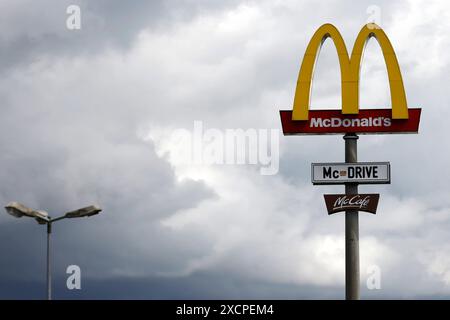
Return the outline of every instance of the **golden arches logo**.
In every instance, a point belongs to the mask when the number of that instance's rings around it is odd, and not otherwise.
[[[381,47],[387,69],[388,76],[391,94],[392,116],[393,119],[408,119],[408,110],[403,82],[398,62],[393,48],[388,38],[382,29],[375,24],[371,23],[364,26],[359,33],[355,41],[350,58],[343,38],[336,27],[330,24],[324,24],[315,32],[308,45],[303,59],[298,78],[294,101],[292,116],[292,120],[308,120],[311,90],[314,67],[320,49],[325,40],[329,37],[332,39],[336,48],[340,65],[341,77],[342,105],[342,114],[359,114],[359,81],[360,67],[364,49],[367,42],[371,37],[375,38]]]

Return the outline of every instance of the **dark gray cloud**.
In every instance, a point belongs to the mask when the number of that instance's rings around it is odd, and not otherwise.
[[[136,0],[128,2],[117,0],[64,0],[60,1],[47,0],[37,3],[30,1],[23,1],[19,3],[7,2],[3,4],[0,38],[0,70],[7,70],[16,66],[21,66],[50,57],[68,57],[84,55],[100,54],[105,50],[116,50],[125,51],[130,48],[136,38],[142,30],[152,30],[152,32],[166,32],[172,28],[174,24],[182,23],[190,20],[197,15],[232,7],[239,2],[234,0],[216,2],[204,1],[154,0],[150,1],[142,0]],[[66,21],[70,15],[65,12],[70,5],[76,5],[81,8],[81,30],[69,30],[66,26]]]
[[[83,91],[69,84],[59,96],[59,103],[44,101],[55,93],[45,82],[49,80],[57,86],[62,79],[51,80],[51,70],[47,79],[39,78],[40,71],[23,74],[30,64],[43,59],[63,59],[67,55],[74,57],[85,54],[82,48],[77,51],[65,26],[65,4],[61,2],[50,8],[53,13],[61,11],[61,15],[50,15],[54,23],[41,32],[26,30],[2,44],[9,47],[1,51],[7,56],[10,49],[12,61],[5,56],[2,61],[22,71],[9,70],[8,77],[19,74],[22,80],[5,80],[2,92],[3,112],[0,144],[5,148],[0,160],[5,169],[0,175],[4,185],[0,193],[1,203],[17,200],[31,207],[44,209],[54,216],[91,203],[98,203],[104,210],[103,214],[90,221],[65,221],[54,226],[55,251],[61,250],[62,255],[55,254],[55,270],[65,270],[64,263],[73,259],[98,275],[105,269],[130,270],[130,274],[168,270],[181,263],[186,254],[195,255],[208,244],[191,234],[187,240],[178,238],[160,228],[156,221],[173,214],[181,208],[194,207],[204,199],[215,197],[214,192],[201,181],[186,180],[179,182],[168,162],[158,157],[150,145],[141,141],[135,132],[139,114],[128,107],[126,117],[121,116],[124,110],[105,106],[96,109],[96,104]],[[3,258],[1,263],[5,278],[38,280],[43,269],[45,230],[33,221],[19,221],[2,215],[0,227],[2,240],[0,252],[21,252],[21,254]],[[133,25],[124,23],[130,16],[139,19],[135,12],[150,11],[157,20],[164,17],[154,11],[164,9],[155,2],[137,2],[122,9],[122,2],[97,3],[81,14],[106,15],[110,19],[102,33],[89,29],[89,17],[86,22],[86,36],[80,40],[87,49],[99,52],[106,48],[92,36],[107,43],[113,40],[114,47],[127,46],[146,23],[142,20]],[[118,28],[114,16],[122,22],[129,31],[118,34],[112,29],[112,23]],[[30,16],[38,18],[34,23],[39,27],[40,20],[49,17],[30,12]],[[40,93],[29,80],[38,82],[44,92]],[[20,15],[10,20],[20,25]],[[70,99],[68,95],[70,91],[79,98]],[[35,9],[42,13],[45,7],[39,6]],[[36,94],[45,99],[35,100]],[[28,19],[26,10],[22,19]],[[127,247],[131,243],[137,243],[137,246]],[[133,265],[143,266],[134,270]],[[117,258],[124,263],[116,264]],[[65,27],[56,27],[59,22]],[[123,12],[128,18],[119,16]]]
[[[344,299],[344,287],[320,286],[279,285],[239,278],[233,278],[226,274],[197,273],[188,277],[178,278],[171,278],[149,277],[141,278],[117,277],[113,279],[106,279],[100,280],[95,278],[89,279],[82,283],[83,291],[69,290],[65,287],[65,277],[55,277],[54,282],[54,295],[59,299],[137,299],[153,299],[157,300],[166,299],[196,300],[213,299],[282,299],[307,300],[312,298],[319,299]],[[42,299],[45,295],[45,281],[26,282],[22,280],[7,281],[3,280],[0,286],[8,288],[8,293],[0,292],[0,299]],[[449,296],[420,294],[413,296],[402,296],[385,294],[381,296],[376,292],[363,289],[363,295],[368,299],[448,299]]]
[[[332,287],[310,287],[290,285],[275,285],[271,283],[256,282],[238,278],[232,278],[227,275],[200,273],[188,277],[167,279],[155,277],[137,278],[120,278],[102,280],[94,279],[88,279],[83,290],[77,291],[71,291],[66,288],[64,278],[56,278],[54,292],[59,299],[194,299],[308,299],[312,295],[326,299],[337,299],[342,298],[342,288]],[[35,299],[45,295],[44,282],[26,282],[16,281],[14,282],[0,282],[0,285],[11,287],[10,294],[6,295],[0,292],[0,298],[7,299]]]

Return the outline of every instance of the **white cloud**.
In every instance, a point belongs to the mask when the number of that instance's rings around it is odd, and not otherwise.
[[[344,279],[344,215],[327,216],[321,193],[343,191],[337,187],[313,187],[309,181],[309,163],[315,161],[339,161],[343,159],[343,140],[339,137],[281,137],[281,175],[261,176],[255,166],[219,166],[191,165],[177,152],[181,142],[166,140],[175,128],[191,128],[194,120],[203,120],[209,128],[279,128],[278,110],[290,108],[301,58],[310,36],[321,23],[331,20],[340,28],[350,48],[358,30],[366,20],[366,4],[329,2],[316,6],[315,2],[281,1],[249,1],[243,4],[197,15],[189,20],[178,20],[166,29],[140,28],[128,50],[123,51],[113,47],[88,55],[40,55],[33,62],[9,71],[0,80],[0,94],[5,102],[2,120],[2,144],[6,150],[0,158],[5,169],[2,180],[7,182],[1,198],[16,196],[29,201],[29,205],[57,203],[55,209],[68,208],[93,199],[103,201],[112,214],[103,218],[103,226],[84,224],[83,238],[79,241],[88,252],[85,258],[93,276],[187,276],[203,270],[272,283],[342,287]],[[393,7],[387,2],[381,4],[383,22],[400,60],[410,105],[423,105],[422,134],[410,137],[363,137],[359,140],[361,160],[392,160],[393,185],[375,187],[361,186],[360,191],[381,192],[379,212],[376,216],[361,214],[361,276],[370,265],[380,265],[383,276],[381,294],[413,296],[448,292],[449,272],[448,247],[439,245],[448,241],[447,229],[450,216],[447,181],[449,154],[445,123],[447,102],[448,59],[444,56],[449,45],[444,36],[448,27],[445,2],[402,2],[403,7]],[[389,103],[382,57],[371,44],[363,69],[363,101],[371,106]],[[325,83],[315,87],[318,106],[339,102],[339,79],[335,86],[326,81],[337,68],[332,46],[319,61],[317,80]],[[101,236],[100,245],[91,245],[91,240]],[[27,175],[33,177],[34,185],[28,185]],[[152,140],[143,142],[150,130]],[[125,216],[128,229],[124,231]],[[2,225],[10,221],[2,218]]]

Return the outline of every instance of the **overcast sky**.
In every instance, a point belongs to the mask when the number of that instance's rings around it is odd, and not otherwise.
[[[16,200],[36,209],[46,210],[53,216],[97,202],[103,209],[102,214],[88,219],[63,220],[54,225],[53,246],[54,297],[63,299],[254,298],[286,299],[307,298],[344,298],[344,214],[327,215],[322,194],[343,192],[344,186],[312,186],[310,182],[310,162],[344,161],[344,143],[341,136],[279,137],[279,174],[261,175],[258,165],[222,165],[192,164],[179,155],[180,144],[170,138],[175,129],[193,130],[194,121],[201,121],[205,129],[280,129],[279,109],[291,109],[301,60],[309,40],[318,26],[328,22],[337,25],[350,49],[361,27],[375,18],[393,43],[401,67],[409,107],[423,107],[419,135],[361,136],[359,142],[359,161],[391,161],[392,184],[360,187],[360,192],[381,193],[377,215],[360,213],[361,282],[362,298],[450,298],[450,142],[448,138],[450,63],[450,6],[447,1],[294,1],[120,0],[0,0],[0,205]],[[45,298],[45,228],[29,218],[16,219],[4,213],[0,214],[0,298]],[[361,108],[390,108],[390,96],[385,65],[377,42],[369,41],[361,74]],[[341,98],[338,60],[331,42],[325,42],[315,72],[312,108],[339,108]],[[82,271],[81,291],[66,289],[66,267],[77,264]],[[74,4],[81,8],[81,30],[67,29],[67,6]],[[367,269],[377,265],[381,271],[381,290],[366,289]]]

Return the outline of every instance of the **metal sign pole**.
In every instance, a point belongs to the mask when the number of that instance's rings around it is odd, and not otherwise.
[[[47,222],[47,300],[51,300],[51,272],[50,253],[50,242],[52,227],[52,222]]]
[[[360,296],[360,281],[359,258],[359,218],[357,210],[347,210],[345,214],[345,258],[346,300],[359,300]],[[358,136],[355,134],[346,133],[344,137],[345,143],[345,163],[357,163],[357,142]],[[358,183],[345,183],[345,192],[347,195],[354,194],[352,195],[358,194]]]

